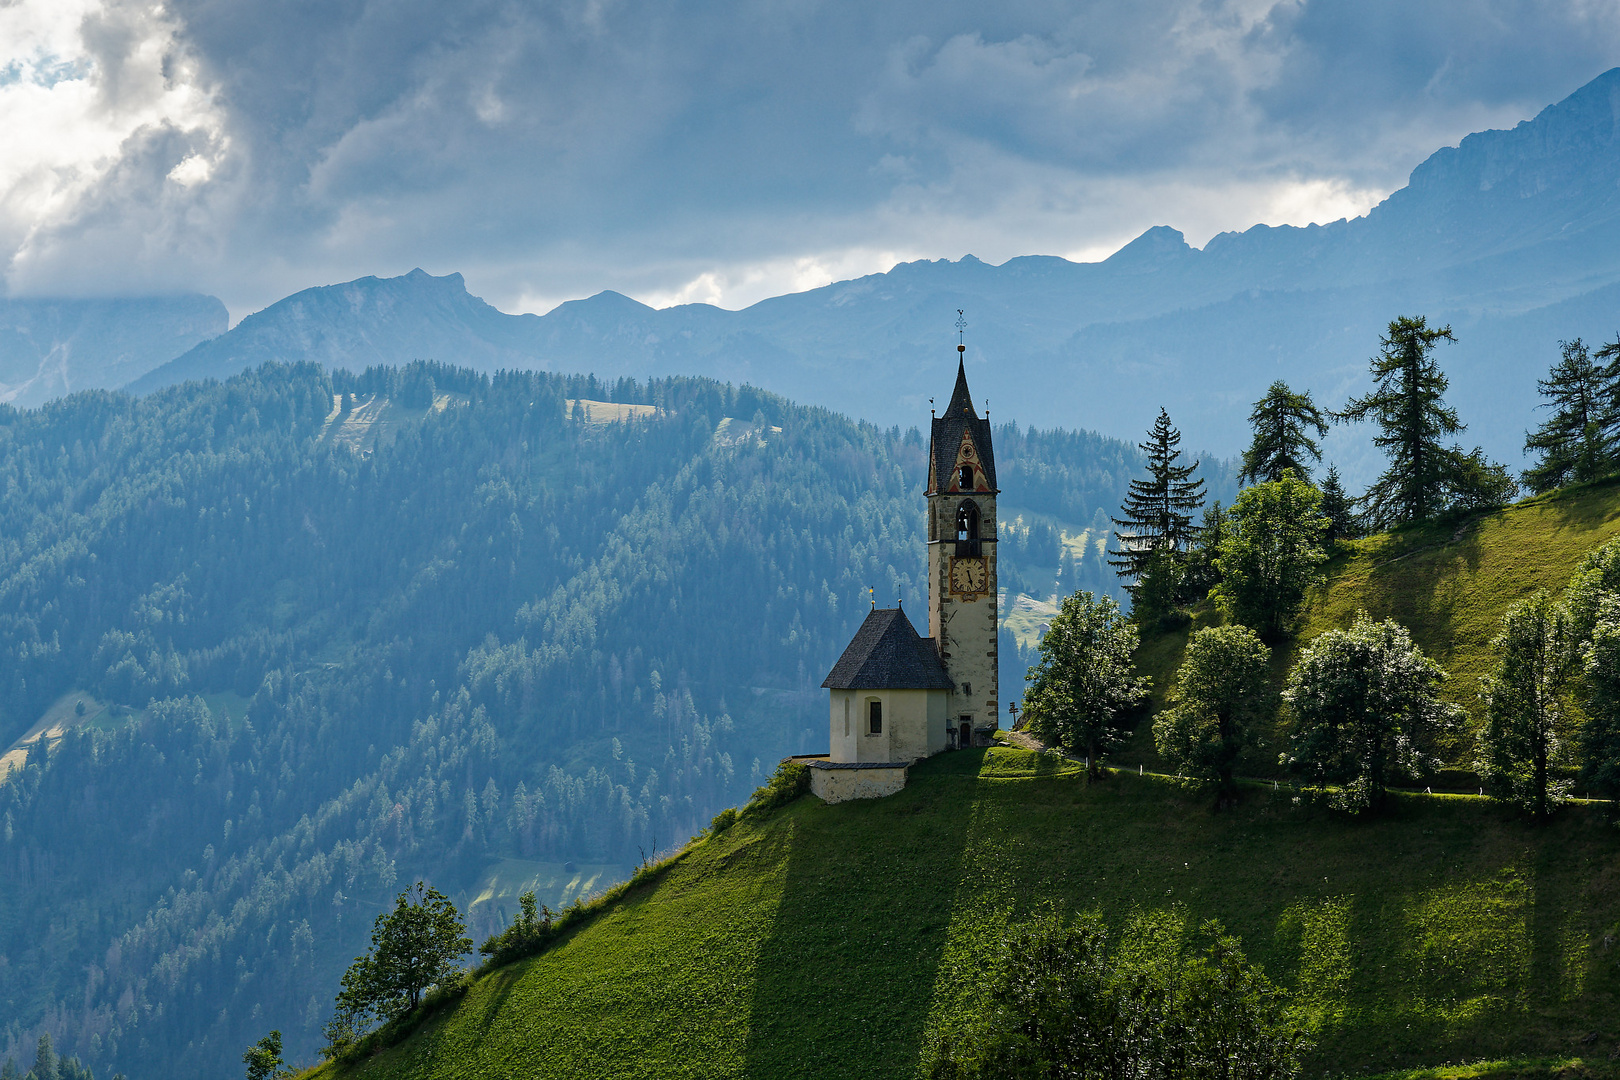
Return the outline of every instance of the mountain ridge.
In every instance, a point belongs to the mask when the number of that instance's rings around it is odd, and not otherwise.
[[[1570,302],[1620,280],[1620,67],[1510,129],[1475,133],[1430,155],[1412,171],[1410,182],[1361,217],[1305,226],[1259,226],[1218,234],[1196,249],[1170,225],[1154,226],[1099,263],[1076,263],[1054,256],[1021,256],[995,266],[973,257],[902,262],[888,271],[763,300],[735,312],[697,303],[656,310],[611,290],[560,305],[544,315],[505,315],[467,292],[460,275],[362,279],[294,294],[129,385],[140,393],[190,377],[223,377],[266,360],[310,359],[354,369],[427,357],[489,371],[502,367],[592,371],[605,379],[693,374],[757,386],[884,424],[919,424],[927,404],[921,372],[952,343],[956,308],[968,310],[968,369],[1005,415],[1042,427],[1080,427],[1134,439],[1162,404],[1197,441],[1227,455],[1244,445],[1246,407],[1277,377],[1313,391],[1330,407],[1365,387],[1366,365],[1389,318],[1418,313],[1455,327],[1459,341],[1439,357],[1453,377],[1455,402],[1488,452],[1511,462],[1520,459],[1522,432],[1533,423],[1534,381],[1556,355],[1558,338],[1614,333],[1606,318]],[[1368,478],[1376,463],[1354,433],[1330,435],[1328,450],[1351,477]],[[1580,315],[1549,335],[1546,310],[1560,304]]]

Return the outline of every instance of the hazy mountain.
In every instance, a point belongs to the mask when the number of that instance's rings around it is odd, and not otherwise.
[[[1477,133],[1423,161],[1405,186],[1363,217],[1303,228],[1262,226],[1216,236],[1200,251],[1169,227],[1152,228],[1104,262],[1084,264],[1036,255],[993,266],[974,258],[902,264],[888,272],[767,300],[735,313],[700,304],[655,310],[613,292],[562,305],[543,317],[505,315],[466,293],[459,275],[369,279],[296,294],[133,384],[141,391],[199,375],[225,376],[265,359],[309,358],[353,368],[425,357],[487,369],[517,365],[618,376],[687,373],[747,382],[884,423],[919,423],[933,384],[922,376],[953,343],[956,308],[968,310],[970,371],[998,415],[1044,426],[1084,427],[1134,438],[1162,403],[1195,442],[1229,454],[1245,439],[1247,406],[1277,377],[1335,404],[1360,387],[1383,326],[1396,314],[1423,314],[1454,326],[1459,342],[1441,353],[1472,441],[1513,460],[1534,414],[1534,380],[1555,356],[1558,338],[1613,336],[1620,318],[1610,315],[1620,278],[1620,68],[1511,130]],[[1355,465],[1362,439],[1336,434],[1334,453]]]
[[[81,389],[118,387],[206,339],[222,333],[228,325],[226,309],[218,299],[199,295],[126,299],[0,299],[0,401],[27,407]]]

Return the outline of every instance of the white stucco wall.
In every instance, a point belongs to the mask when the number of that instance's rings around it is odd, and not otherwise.
[[[830,690],[830,760],[837,762],[882,762],[913,761],[943,750],[946,745],[949,692],[944,690],[855,690]],[[869,703],[874,700],[882,702],[883,730],[878,736],[868,732]]]
[[[811,792],[826,803],[836,803],[858,799],[880,798],[899,792],[905,785],[908,771],[905,766],[889,768],[835,769],[810,768]]]

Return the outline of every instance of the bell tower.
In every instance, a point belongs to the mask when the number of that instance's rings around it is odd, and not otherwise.
[[[965,343],[958,341],[959,363],[954,391],[943,414],[932,417],[927,494],[928,523],[929,629],[943,664],[954,685],[949,701],[950,733],[953,746],[981,744],[999,724],[997,660],[998,619],[996,480],[990,421],[976,413],[965,376]],[[966,324],[958,320],[959,332]]]

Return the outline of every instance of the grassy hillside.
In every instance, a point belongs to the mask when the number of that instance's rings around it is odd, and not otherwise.
[[[1410,630],[1415,641],[1450,674],[1445,695],[1466,708],[1477,725],[1479,677],[1488,673],[1494,660],[1489,644],[1498,632],[1500,616],[1509,605],[1543,588],[1560,594],[1585,554],[1620,534],[1620,478],[1531,498],[1509,507],[1461,521],[1427,524],[1354,542],[1325,566],[1329,582],[1311,600],[1297,644],[1275,650],[1273,669],[1279,686],[1299,647],[1326,630],[1348,626],[1359,608],[1379,619],[1392,617]],[[1141,669],[1155,677],[1155,706],[1161,705],[1186,646],[1188,630],[1150,636],[1138,657]],[[1121,762],[1158,765],[1148,724],[1143,724]],[[1271,738],[1267,747],[1248,756],[1243,769],[1254,776],[1274,773],[1280,738]],[[1450,762],[1465,766],[1473,747],[1465,732],[1444,749]],[[1207,610],[1194,623],[1195,628],[1220,618]]]
[[[1116,928],[1138,912],[1171,909],[1192,925],[1221,918],[1274,979],[1302,990],[1300,1008],[1320,1039],[1310,1073],[1354,1075],[1487,1057],[1585,1055],[1607,1076],[1607,1056],[1620,1039],[1620,833],[1586,809],[1571,810],[1542,831],[1517,824],[1482,799],[1405,796],[1388,820],[1356,824],[1290,803],[1288,792],[1255,786],[1238,810],[1215,816],[1202,798],[1162,779],[1124,774],[1091,785],[1057,759],[999,747],[944,755],[917,766],[908,789],[890,799],[828,807],[807,796],[772,818],[694,845],[657,880],[635,888],[550,952],[484,975],[457,1005],[432,1018],[405,1042],[362,1063],[319,1070],[321,1077],[392,1080],[422,1077],[901,1077],[915,1075],[932,1017],[966,1007],[962,985],[987,930],[1048,900],[1067,910],[1099,909]]]

